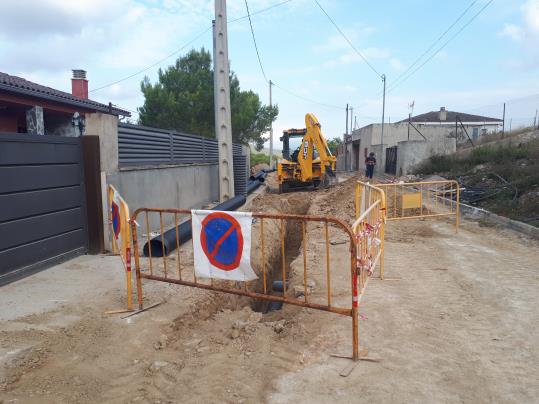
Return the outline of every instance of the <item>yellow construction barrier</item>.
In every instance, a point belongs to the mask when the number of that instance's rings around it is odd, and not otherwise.
[[[132,297],[131,244],[131,233],[129,207],[116,189],[112,185],[108,185],[109,220],[111,236],[112,252],[120,255],[123,264],[126,271],[127,301],[127,311],[132,310]]]
[[[458,182],[450,180],[442,180],[440,181],[412,182],[410,183],[394,183],[376,184],[376,187],[385,191],[386,204],[387,210],[387,220],[398,220],[432,217],[455,216],[455,221],[456,231],[458,231],[459,223],[459,211],[460,189]]]
[[[382,189],[364,182],[358,181],[356,185],[355,194],[356,220],[352,226],[352,229],[356,237],[357,271],[359,278],[360,296],[361,296],[368,280],[378,265],[380,269],[380,278],[384,280],[384,244],[386,212],[386,200],[385,193]]]

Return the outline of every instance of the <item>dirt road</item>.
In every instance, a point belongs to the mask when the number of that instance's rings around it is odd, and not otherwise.
[[[496,402],[531,403],[539,400],[539,337],[536,330],[539,323],[539,248],[537,243],[513,233],[465,221],[457,235],[451,223],[442,220],[391,222],[386,229],[386,276],[394,280],[371,279],[361,305],[360,342],[369,349],[369,357],[378,362],[361,362],[347,379],[338,374],[349,362],[329,356],[333,353],[349,354],[351,349],[351,318],[290,306],[268,314],[252,311],[250,301],[185,287],[147,282],[143,285],[149,301],[165,300],[165,304],[130,319],[104,315],[103,311],[122,305],[122,274],[103,279],[104,268],[91,268],[75,260],[66,266],[75,280],[82,270],[89,288],[82,288],[74,299],[73,293],[56,286],[51,298],[64,302],[44,308],[34,302],[35,311],[21,309],[14,315],[0,317],[0,402],[35,403],[197,403],[220,402],[234,403],[333,402]],[[311,202],[309,213],[334,215],[349,221],[354,213],[350,181],[331,190],[284,197],[289,205],[299,198]],[[0,305],[12,307],[26,290],[31,291],[30,279],[2,288]],[[347,246],[336,244],[331,258],[336,266],[347,266]],[[267,202],[278,209],[277,195],[267,194],[253,202],[253,210]],[[38,275],[31,282],[42,280],[45,291],[55,279],[53,269]],[[333,284],[336,290],[348,282],[344,275],[336,275]],[[291,264],[291,277],[303,263],[300,255]],[[313,251],[320,247],[317,238],[310,237],[308,248]],[[322,257],[312,253],[308,261],[314,268]],[[319,272],[313,296],[323,291]]]

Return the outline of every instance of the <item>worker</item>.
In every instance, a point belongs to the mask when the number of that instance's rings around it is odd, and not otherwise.
[[[375,155],[372,151],[366,159],[365,158],[366,172],[366,177],[372,179],[373,177],[374,172],[374,168],[376,164],[376,160]]]

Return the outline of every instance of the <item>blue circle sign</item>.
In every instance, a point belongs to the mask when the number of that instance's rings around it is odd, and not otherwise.
[[[240,225],[237,220],[230,215],[223,212],[215,212],[206,216],[202,222],[202,226],[200,240],[202,248],[206,256],[212,265],[224,271],[230,271],[236,269],[240,263],[243,250],[243,237]]]

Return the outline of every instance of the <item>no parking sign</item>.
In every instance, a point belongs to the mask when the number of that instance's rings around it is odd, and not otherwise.
[[[241,281],[248,281],[258,278],[251,267],[250,258],[251,234],[252,216],[249,212],[232,212],[197,210],[191,210],[192,221],[195,275],[199,277]]]

